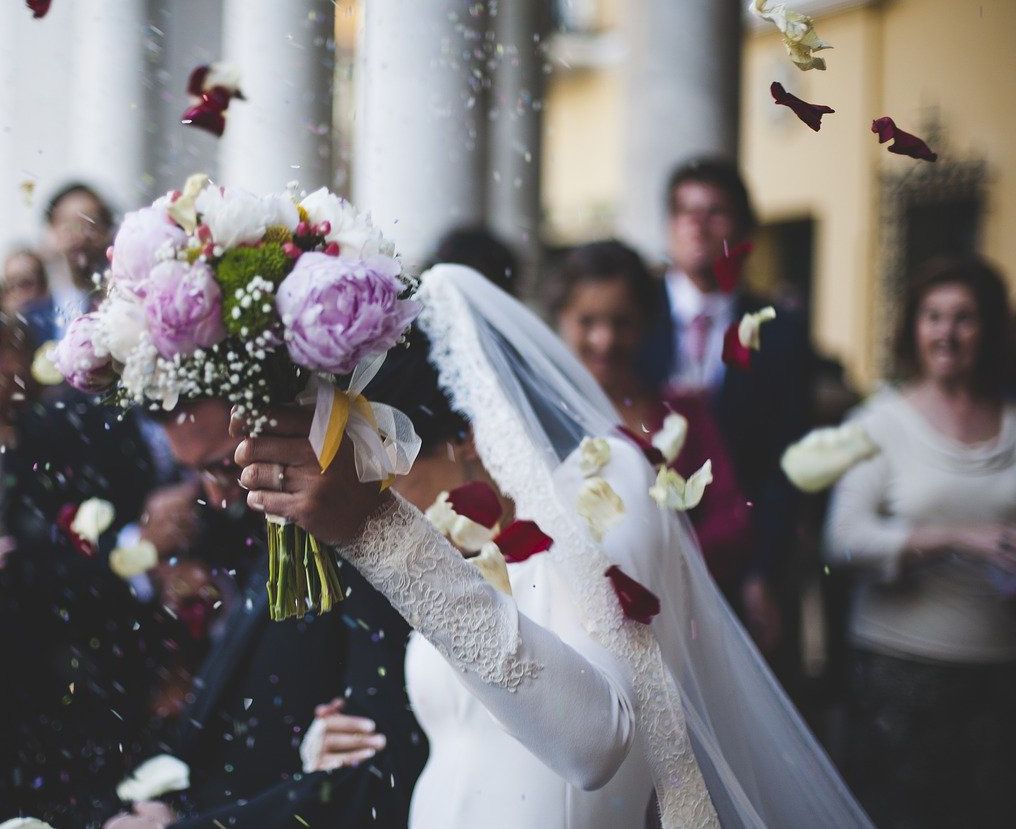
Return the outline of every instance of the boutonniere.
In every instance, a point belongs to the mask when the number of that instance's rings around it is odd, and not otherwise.
[[[94,550],[99,538],[113,522],[115,515],[115,510],[109,502],[98,498],[91,498],[78,505],[66,503],[57,514],[56,525],[69,539],[77,552],[89,557],[94,555]]]
[[[752,352],[761,350],[761,328],[763,324],[776,318],[776,311],[772,306],[768,306],[756,312],[744,314],[741,320],[730,325],[725,333],[722,356],[723,362],[741,370],[747,371],[751,367]]]

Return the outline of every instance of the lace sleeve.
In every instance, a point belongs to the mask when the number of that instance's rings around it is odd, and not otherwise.
[[[553,633],[519,613],[513,599],[490,586],[475,567],[465,560],[420,512],[396,495],[392,505],[367,523],[358,541],[339,550],[418,632],[426,638],[457,671],[464,684],[511,735],[571,784],[590,790],[606,784],[623,761],[635,735],[631,679],[619,665],[592,663]],[[597,722],[597,729],[589,729],[588,722]]]

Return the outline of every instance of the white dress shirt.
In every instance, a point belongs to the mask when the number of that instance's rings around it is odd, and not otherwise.
[[[665,276],[665,280],[674,327],[676,365],[669,379],[670,385],[683,389],[715,388],[723,381],[725,369],[722,357],[725,331],[734,320],[734,295],[718,292],[703,293],[685,273],[671,269]],[[710,325],[704,354],[700,360],[695,351],[690,332],[693,320],[701,314],[709,319]]]

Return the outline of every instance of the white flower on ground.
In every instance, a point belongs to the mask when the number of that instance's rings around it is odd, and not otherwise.
[[[481,547],[479,554],[468,560],[479,568],[486,581],[505,594],[512,595],[511,587],[505,560],[497,544],[491,541]]]
[[[770,3],[770,0],[751,0],[747,8],[757,16],[774,24],[780,31],[787,51],[794,63],[802,70],[817,69],[822,71],[826,68],[824,59],[813,55],[815,51],[832,48],[829,44],[819,38],[814,30],[813,21],[811,17],[789,9],[782,3]]]
[[[852,421],[837,427],[827,427],[814,430],[786,449],[781,459],[781,467],[793,484],[804,492],[817,492],[830,486],[855,464],[878,453],[880,449],[870,438],[859,423]]]
[[[115,510],[110,502],[97,498],[92,498],[83,502],[79,507],[71,524],[71,530],[81,538],[93,544],[97,543],[100,536],[113,522],[115,515]]]
[[[117,794],[123,802],[132,802],[156,799],[166,793],[185,790],[189,787],[189,767],[182,761],[170,755],[162,754],[145,761],[117,786]]]
[[[584,519],[593,538],[597,541],[601,541],[605,533],[622,520],[625,510],[623,501],[603,477],[591,477],[584,482],[579,492],[576,505],[578,514]]]
[[[694,508],[701,502],[706,486],[713,481],[711,460],[707,460],[702,467],[690,476],[687,480],[675,471],[664,466],[660,468],[656,482],[649,490],[650,496],[663,508],[684,511]]]
[[[158,562],[158,553],[154,544],[147,540],[143,539],[131,546],[115,548],[109,555],[109,565],[111,570],[122,579],[127,580],[143,573],[155,566]]]
[[[584,437],[579,445],[580,457],[580,468],[584,477],[590,477],[595,475],[609,462],[611,453],[609,442],[604,438],[596,438]]]
[[[772,306],[768,306],[756,312],[744,314],[738,326],[738,339],[744,347],[756,350],[761,350],[760,331],[762,324],[776,318],[776,311]]]
[[[688,420],[678,413],[669,413],[664,420],[662,427],[651,439],[652,445],[662,453],[667,463],[672,463],[679,455],[687,438],[688,428]]]

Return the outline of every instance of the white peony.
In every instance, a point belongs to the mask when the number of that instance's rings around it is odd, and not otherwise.
[[[101,355],[107,353],[118,363],[125,364],[142,340],[147,331],[144,308],[140,302],[130,295],[118,293],[108,298],[99,309],[95,342],[96,351]]]
[[[707,485],[712,482],[711,460],[707,460],[702,467],[690,476],[687,480],[675,471],[666,467],[661,467],[654,485],[650,487],[649,494],[662,508],[684,511],[694,508],[700,503]]]
[[[611,453],[609,442],[603,438],[594,438],[584,437],[579,446],[579,459],[581,472],[586,478],[595,475],[609,462]]]
[[[325,188],[321,188],[302,199],[301,205],[307,213],[309,221],[315,226],[326,220],[330,225],[329,233],[325,237],[326,242],[334,242],[338,244],[342,252],[365,258],[376,255],[394,256],[394,245],[383,237],[379,229],[374,226],[368,214],[358,212],[352,204],[332,193]]]
[[[167,793],[184,790],[189,787],[189,767],[182,761],[170,755],[162,754],[145,761],[117,786],[117,794],[123,802],[134,802],[155,799]]]
[[[102,533],[112,524],[115,516],[115,510],[109,502],[98,498],[92,498],[83,502],[79,507],[71,524],[71,530],[81,538],[93,544],[97,542]]]
[[[593,538],[600,542],[607,530],[619,523],[625,512],[624,502],[603,477],[593,477],[586,480],[579,492],[576,505],[578,514],[584,519]]]
[[[264,211],[264,220],[267,227],[284,227],[291,232],[295,229],[299,221],[299,214],[296,205],[291,197],[285,193],[264,195],[261,200]]]
[[[242,243],[258,242],[264,235],[268,226],[269,210],[261,198],[244,190],[207,187],[196,197],[195,206],[201,217],[201,222],[210,229],[213,243],[225,249],[234,247]]]
[[[880,449],[870,438],[858,422],[850,421],[838,427],[827,427],[814,430],[786,449],[781,459],[781,467],[793,484],[804,492],[818,492],[830,486],[855,464],[878,453]]]
[[[109,558],[109,565],[112,572],[121,578],[127,580],[141,574],[154,567],[158,562],[158,553],[154,544],[147,540],[143,539],[136,544],[126,547],[118,547],[111,552]]]
[[[492,541],[482,546],[478,555],[468,560],[478,567],[487,582],[505,594],[512,596],[512,592],[505,559],[498,546]]]
[[[743,347],[757,350],[761,350],[760,330],[763,323],[776,319],[776,311],[772,306],[768,306],[756,312],[744,314],[738,326],[738,338]]]
[[[679,455],[687,438],[688,428],[688,420],[678,413],[670,413],[666,417],[660,430],[651,439],[652,445],[661,452],[668,464],[673,462]]]

